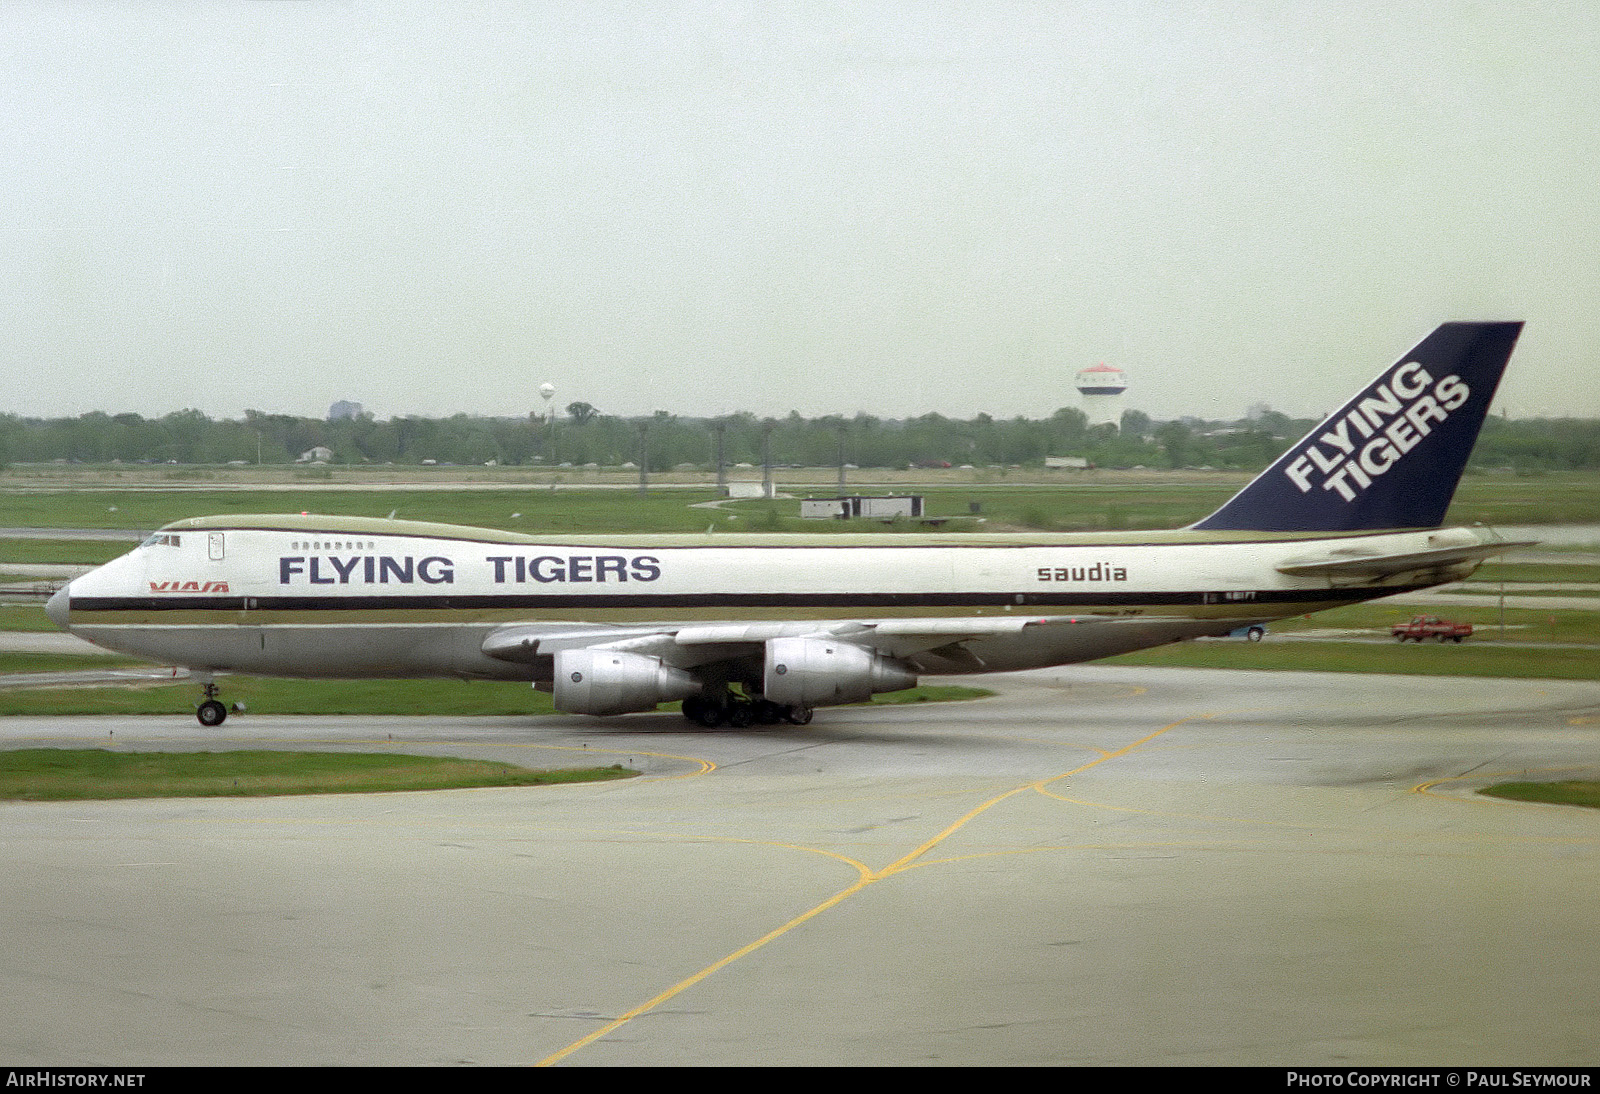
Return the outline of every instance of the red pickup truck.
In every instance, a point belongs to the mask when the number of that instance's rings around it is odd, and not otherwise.
[[[1460,643],[1474,631],[1472,625],[1467,623],[1459,623],[1433,616],[1416,616],[1407,623],[1393,625],[1391,632],[1393,637],[1402,643],[1411,638],[1419,643],[1431,637],[1440,643],[1450,640]]]

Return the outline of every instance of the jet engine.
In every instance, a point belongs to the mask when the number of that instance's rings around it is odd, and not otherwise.
[[[554,656],[553,698],[556,709],[570,713],[608,715],[653,709],[658,703],[682,699],[699,692],[702,684],[687,672],[666,664],[657,658],[623,651],[585,648],[558,651]]]
[[[900,690],[915,686],[918,677],[908,668],[869,649],[846,642],[814,637],[786,637],[768,640],[766,647],[763,686],[763,698],[781,705],[799,708],[844,704],[865,701],[874,693]]]

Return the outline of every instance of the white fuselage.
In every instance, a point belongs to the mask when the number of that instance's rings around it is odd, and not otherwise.
[[[1077,661],[1349,603],[1459,577],[1461,568],[1402,573],[1359,582],[1281,573],[1277,567],[1312,556],[1401,553],[1478,540],[1468,529],[1341,536],[1165,533],[1031,537],[972,535],[552,537],[548,539],[404,522],[302,518],[206,519],[169,526],[136,550],[71,583],[69,628],[102,646],[201,670],[313,677],[440,676],[536,679],[538,669],[485,654],[486,636],[508,625],[567,633],[577,628],[659,631],[705,622],[1070,617],[1123,622],[1115,628],[1053,628],[976,640],[968,647],[986,669],[1014,669]],[[973,672],[971,657],[942,665],[934,655],[918,664],[919,672]]]

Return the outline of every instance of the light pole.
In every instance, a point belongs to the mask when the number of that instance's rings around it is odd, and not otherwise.
[[[717,421],[713,426],[715,438],[716,483],[719,496],[726,494],[725,445],[725,434],[727,425],[726,421]]]
[[[771,454],[771,438],[775,423],[768,419],[763,425],[762,457],[763,461],[763,496],[769,499],[774,496],[773,469]]]
[[[640,421],[637,426],[638,432],[638,441],[639,495],[643,498],[647,493],[647,469],[648,455],[647,436],[649,425],[649,421]]]
[[[846,492],[846,444],[847,424],[842,422],[838,425],[838,490],[840,495],[844,496]]]

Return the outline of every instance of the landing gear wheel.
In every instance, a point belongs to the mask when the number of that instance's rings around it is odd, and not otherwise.
[[[803,706],[789,707],[786,716],[788,721],[793,725],[800,726],[809,724],[813,716],[812,708]]]
[[[682,711],[685,717],[700,726],[707,729],[715,728],[722,723],[725,714],[720,703],[698,696],[683,700]]]
[[[219,701],[213,698],[204,701],[197,707],[197,717],[201,725],[208,727],[220,726],[225,720],[227,715],[227,708]]]
[[[762,725],[773,725],[783,720],[785,716],[785,708],[779,704],[763,698],[755,703],[755,721]]]
[[[728,705],[727,720],[729,726],[735,728],[746,728],[754,723],[756,716],[756,709],[754,704],[746,700],[735,700]]]

